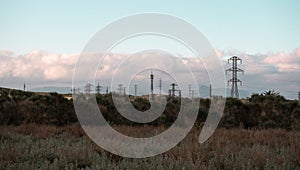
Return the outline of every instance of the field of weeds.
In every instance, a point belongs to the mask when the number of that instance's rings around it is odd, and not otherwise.
[[[163,154],[153,157],[142,159],[123,158],[109,153],[105,151],[92,142],[85,134],[79,125],[71,125],[58,127],[52,126],[29,124],[30,125],[10,126],[1,126],[0,135],[0,169],[300,169],[300,132],[277,129],[259,130],[231,129],[217,129],[211,138],[203,144],[198,144],[198,138],[200,130],[195,128],[182,142],[172,149]],[[117,126],[113,127],[125,134],[129,134],[132,136],[143,137],[148,136],[152,132],[163,131],[164,127],[143,126],[145,127]]]

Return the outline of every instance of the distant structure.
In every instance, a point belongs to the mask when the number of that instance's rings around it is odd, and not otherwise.
[[[239,96],[238,88],[237,83],[239,82],[242,86],[242,81],[237,78],[237,73],[240,72],[244,73],[245,72],[241,69],[237,67],[237,63],[239,60],[241,65],[242,63],[242,59],[241,59],[236,56],[234,56],[229,59],[228,58],[228,63],[232,62],[232,67],[226,70],[226,75],[228,71],[229,72],[232,72],[232,77],[229,81],[228,79],[228,85],[231,81],[232,85],[231,92],[231,97],[233,97],[238,98]]]
[[[99,81],[95,89],[97,94],[100,94],[101,90],[102,85],[101,87],[99,83]]]
[[[84,91],[86,94],[90,94],[92,91],[92,87],[93,85],[91,83],[87,83],[84,88]]]
[[[298,93],[298,99],[300,102],[300,90]]]
[[[170,83],[171,89],[169,89],[169,96],[175,97],[175,92],[178,91],[178,96],[181,97],[181,90],[178,90],[174,87],[179,86],[177,84],[173,83],[171,85]]]
[[[159,83],[159,95],[161,95],[162,85],[162,80],[160,78]]]
[[[24,83],[23,87],[23,91],[26,91],[26,84]]]
[[[192,93],[191,87],[191,84],[189,84],[189,94],[188,92],[189,96],[190,98]]]
[[[151,68],[150,81],[151,79],[151,94],[153,97],[153,84],[154,76]]]
[[[181,98],[181,90],[178,90],[179,98]]]
[[[189,94],[188,92],[190,98],[194,98],[195,90],[192,90],[191,87],[192,87],[190,83],[189,85],[189,92],[188,90]]]
[[[126,93],[126,87],[123,87],[123,94],[125,97]]]
[[[137,96],[137,84],[135,84],[134,87],[134,95]]]
[[[171,96],[174,97],[175,95],[175,86],[178,86],[174,83],[172,83],[171,86],[172,87],[171,90]]]
[[[78,88],[72,88],[71,91],[71,93],[75,94],[79,94],[80,93],[80,89]]]
[[[191,98],[194,98],[195,92],[195,90],[191,90]]]
[[[106,89],[106,94],[108,94],[109,90],[108,85]]]
[[[210,83],[209,88],[209,96],[211,99],[212,95],[212,85]]]
[[[119,94],[121,95],[122,93],[123,88],[123,84],[119,84],[118,86],[118,90],[117,88]]]

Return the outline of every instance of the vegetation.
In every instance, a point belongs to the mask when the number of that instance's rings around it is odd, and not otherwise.
[[[133,159],[120,157],[106,152],[91,141],[85,134],[78,123],[72,100],[68,100],[62,95],[56,93],[42,94],[0,88],[0,169],[139,169],[143,168],[152,169],[300,169],[300,149],[299,145],[300,137],[300,106],[298,101],[287,100],[274,91],[268,91],[261,94],[254,94],[247,100],[228,98],[225,106],[224,115],[218,128],[211,138],[203,144],[198,144],[198,139],[201,128],[207,116],[210,104],[210,99],[201,99],[197,122],[187,137],[175,147],[166,153],[154,157],[143,159]],[[175,120],[180,107],[178,98],[169,98],[165,111],[157,120],[148,124],[137,124],[122,117],[114,107],[111,95],[97,95],[96,98],[100,109],[106,120],[118,131],[126,135],[134,137],[149,137],[166,130]],[[132,97],[132,103],[135,108],[141,111],[149,110],[150,106],[149,100],[139,97]]]
[[[294,100],[287,100],[277,92],[273,91],[267,91],[260,94],[254,94],[247,100],[241,100],[233,98],[227,98],[224,114],[219,127],[232,128],[241,127],[247,129],[257,129],[278,128],[292,130],[300,130],[300,105],[298,101]],[[18,125],[31,123],[53,125],[67,125],[78,121],[74,110],[73,101],[67,99],[62,95],[56,93],[44,94],[44,95],[28,92],[6,89],[2,89],[0,92],[0,125]],[[113,125],[122,125],[143,126],[143,124],[139,124],[130,121],[125,118],[118,112],[113,103],[111,95],[98,95],[96,98],[101,112],[108,122],[109,122]],[[156,120],[147,125],[160,126],[162,125],[168,127],[174,122],[177,117],[178,112],[180,108],[180,101],[176,98],[168,98],[168,102],[163,114]],[[210,99],[200,99],[200,106],[196,126],[201,127],[207,116],[210,103]],[[149,110],[150,105],[149,100],[139,97],[132,97],[132,103],[135,108],[141,111]]]
[[[249,169],[300,169],[300,150],[299,146],[300,136],[300,132],[275,129],[262,130],[228,129],[221,128],[216,130],[213,136],[201,146],[197,141],[199,133],[201,129],[194,128],[190,134],[177,146],[165,153],[157,156],[144,159],[137,159],[125,158],[114,155],[107,152],[95,145],[83,132],[79,125],[60,126],[62,127],[43,125],[28,124],[17,126],[2,126],[0,133],[0,167],[4,169],[140,169],[144,168],[149,169]],[[157,128],[162,130],[166,127],[140,126],[142,127],[116,126],[114,128],[126,134],[131,134],[135,136],[147,136],[148,130],[152,131]]]
[[[2,89],[0,92],[0,124],[5,125],[11,125],[9,124],[18,125],[24,123],[50,124],[55,125],[63,125],[73,123],[77,121],[77,118],[74,110],[72,101],[65,99],[62,95],[55,93],[51,93],[43,95],[38,94],[30,92],[19,91],[19,90]]]

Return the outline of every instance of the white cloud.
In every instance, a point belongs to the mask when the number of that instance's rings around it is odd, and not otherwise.
[[[45,79],[50,80],[58,80],[64,78],[66,78],[66,76],[70,76],[70,72],[65,67],[61,66],[51,66],[47,68],[46,68],[44,72],[45,78]]]
[[[283,53],[283,52],[276,54],[272,54],[268,56],[267,55],[263,61],[264,63],[273,65],[277,68],[279,72],[299,72],[300,68],[300,48],[296,48],[292,53]]]
[[[70,74],[78,56],[73,54],[69,55],[49,54],[41,51],[36,50],[27,54],[21,55],[17,55],[12,52],[0,51],[1,62],[0,65],[1,69],[0,73],[0,77],[11,78],[19,78],[29,80],[55,80],[70,79]]]
[[[224,51],[216,49],[216,56],[220,59],[224,59],[221,61],[224,70],[231,66],[224,60],[234,54],[243,59],[243,64],[239,65],[245,71],[245,75],[239,77],[244,83],[247,88],[252,91],[260,91],[259,87],[273,89],[279,89],[283,91],[288,87],[290,91],[300,91],[300,82],[294,79],[300,78],[300,48],[296,48],[293,52],[289,53],[249,54],[245,52],[233,51]],[[24,80],[33,84],[36,82],[40,83],[44,81],[46,83],[50,81],[55,82],[72,82],[73,70],[80,54],[51,54],[41,51],[36,50],[24,55],[18,55],[10,51],[0,51],[0,78],[2,79],[14,81],[15,79]],[[168,72],[180,74],[183,79],[189,75],[185,74],[185,65],[189,66],[198,75],[196,75],[200,82],[208,83],[208,78],[206,70],[211,71],[218,69],[216,62],[210,57],[202,58],[202,61],[196,58],[173,58],[162,53],[144,53],[134,55],[123,61],[126,55],[113,53],[115,54],[108,54],[100,64],[96,76],[97,79],[111,79],[117,67],[121,63],[118,71],[124,80],[128,79],[128,74],[138,68],[147,68],[151,67],[158,68],[162,68]],[[77,69],[89,69],[91,63],[99,63],[99,58],[100,54],[89,54],[82,58],[82,65],[76,65]],[[136,80],[146,76],[137,75]],[[83,80],[89,75],[80,75]]]

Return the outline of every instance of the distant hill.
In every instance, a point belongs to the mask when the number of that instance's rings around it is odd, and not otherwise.
[[[199,92],[201,97],[204,98],[208,98],[209,96],[209,87],[204,85],[201,85],[199,88]],[[251,96],[252,94],[252,93],[246,90],[240,89],[239,90],[239,97],[242,98],[246,98]],[[214,89],[213,87],[213,95],[220,96],[224,96],[224,89],[220,88],[219,88]],[[226,97],[230,97],[231,93],[231,89],[229,88],[227,88],[225,89],[226,93]]]
[[[62,87],[50,86],[46,86],[44,87],[38,87],[31,89],[30,90],[30,91],[35,92],[54,92],[62,94],[66,94],[71,93],[71,87]]]

